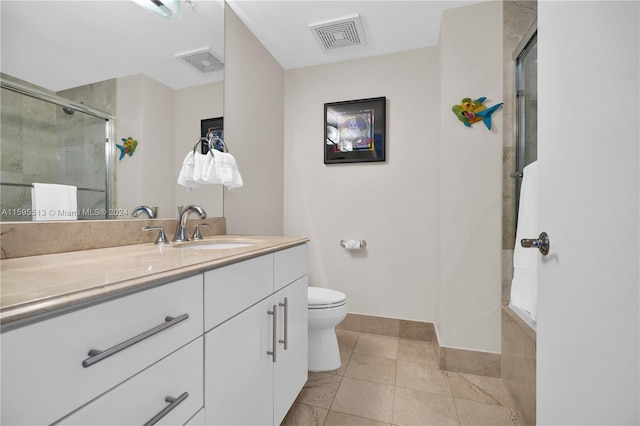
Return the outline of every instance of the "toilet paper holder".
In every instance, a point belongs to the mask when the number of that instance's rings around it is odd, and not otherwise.
[[[340,242],[340,246],[346,249],[362,249],[366,248],[367,244],[368,243],[364,240],[346,240],[342,239]]]

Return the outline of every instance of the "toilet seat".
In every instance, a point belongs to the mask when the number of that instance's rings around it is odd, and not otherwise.
[[[338,291],[317,287],[308,287],[308,309],[327,309],[342,306],[346,304],[346,295]]]

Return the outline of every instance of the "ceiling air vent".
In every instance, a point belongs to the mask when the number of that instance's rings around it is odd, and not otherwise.
[[[359,15],[357,15],[333,21],[310,25],[308,26],[323,48],[328,51],[331,50],[367,44],[366,43]]]
[[[208,48],[198,50],[176,55],[175,57],[184,61],[204,73],[214,72],[224,69],[224,63]]]

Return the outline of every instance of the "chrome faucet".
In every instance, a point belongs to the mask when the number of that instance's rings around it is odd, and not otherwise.
[[[134,209],[131,215],[133,217],[138,217],[141,213],[145,212],[148,216],[148,217],[152,219],[156,217],[157,211],[157,207],[150,208],[150,207],[142,205],[143,206],[139,206]]]
[[[187,221],[188,217],[191,212],[195,212],[199,214],[201,219],[206,219],[206,212],[200,207],[196,205],[190,205],[182,209],[178,219],[178,223],[176,229],[175,235],[172,241],[177,242],[189,241],[186,231]]]

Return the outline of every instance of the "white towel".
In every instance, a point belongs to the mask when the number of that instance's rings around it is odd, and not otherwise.
[[[539,234],[537,215],[537,183],[538,179],[537,166],[537,160],[523,168],[523,176],[521,188],[513,263],[514,271],[511,287],[511,303],[529,312],[535,321],[537,314],[537,264],[540,252],[534,248],[522,248],[520,241],[525,238],[536,238]]]
[[[200,187],[199,183],[194,179],[195,160],[193,151],[189,151],[184,159],[182,167],[179,174],[178,180],[178,184],[185,186],[190,190]]]
[[[200,187],[200,184],[223,184],[229,189],[237,188],[243,186],[243,182],[235,159],[231,154],[221,152],[214,150],[207,154],[202,154],[197,152],[189,151],[186,156],[179,174],[178,183],[191,189]]]
[[[217,179],[229,189],[237,188],[243,186],[242,178],[237,166],[237,163],[234,157],[230,153],[215,152],[214,156]]]
[[[77,189],[75,186],[54,184],[33,183],[32,192],[33,221],[50,221],[77,220]]]

